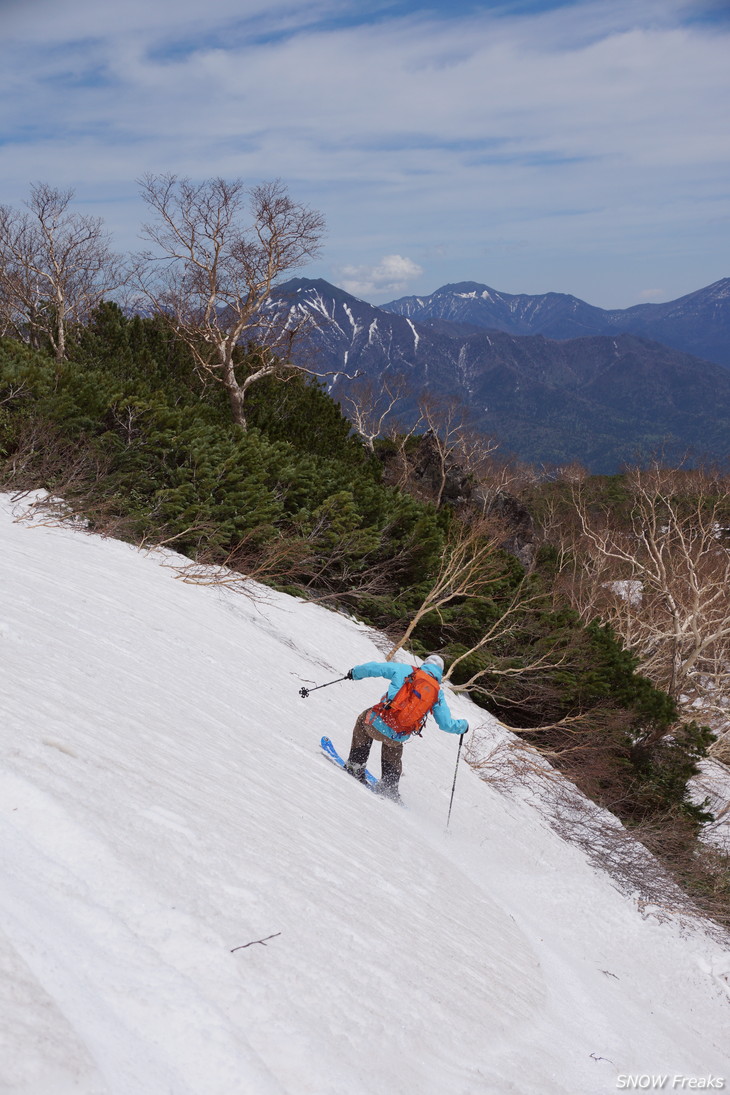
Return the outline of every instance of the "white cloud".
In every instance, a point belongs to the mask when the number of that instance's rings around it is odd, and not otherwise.
[[[423,269],[411,259],[397,254],[385,255],[375,266],[361,266],[345,265],[339,269],[339,282],[342,288],[354,295],[367,298],[402,292],[412,280],[423,274]]]

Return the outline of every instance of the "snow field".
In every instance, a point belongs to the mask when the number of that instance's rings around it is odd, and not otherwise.
[[[662,1072],[730,1077],[726,1032],[730,1013],[730,958],[720,944],[697,932],[645,918],[525,801],[499,794],[461,764],[450,832],[444,830],[458,741],[433,725],[405,749],[404,811],[371,795],[319,755],[318,738],[327,733],[344,753],[356,714],[381,695],[380,681],[344,682],[301,699],[297,690],[342,676],[351,665],[383,656],[376,635],[351,619],[258,587],[253,598],[175,580],[179,558],[16,517],[28,506],[0,498],[0,645],[3,727],[0,780],[0,1092],[4,1095],[453,1095],[592,1095],[615,1090],[618,1074]],[[489,721],[468,699],[453,697],[452,710],[476,724]]]

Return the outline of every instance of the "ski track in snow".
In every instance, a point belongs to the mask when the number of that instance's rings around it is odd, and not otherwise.
[[[251,598],[175,581],[177,555],[144,552],[76,530],[13,522],[20,506],[2,495],[0,505],[3,748],[0,766],[0,1090],[3,1095],[475,1095],[596,1095],[614,1090],[622,1072],[730,1076],[726,1038],[730,1007],[730,958],[719,944],[696,930],[650,920],[549,828],[536,806],[498,793],[461,764],[450,833],[443,832],[458,740],[431,727],[405,750],[404,812],[364,791],[318,753],[319,737],[326,732],[343,753],[355,715],[380,695],[381,681],[343,682],[302,700],[298,688],[333,679],[358,662],[382,658],[377,635],[353,620],[257,586]],[[476,723],[488,721],[467,699],[452,696],[452,710]]]

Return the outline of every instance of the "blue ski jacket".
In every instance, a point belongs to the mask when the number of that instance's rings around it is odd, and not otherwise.
[[[353,679],[357,680],[369,677],[383,677],[391,681],[385,698],[393,699],[406,679],[415,667],[409,664],[389,662],[382,663],[369,662],[353,667],[352,672]],[[469,727],[466,720],[453,718],[444,696],[443,690],[440,689],[437,701],[431,711],[439,728],[446,732],[457,734],[467,733]],[[371,725],[382,734],[396,741],[406,742],[413,734],[399,734],[380,719],[373,714]],[[442,671],[437,665],[426,664],[420,667],[441,683]]]

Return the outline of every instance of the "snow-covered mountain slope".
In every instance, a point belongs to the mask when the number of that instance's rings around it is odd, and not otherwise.
[[[675,300],[660,304],[644,303],[625,309],[607,310],[595,307],[571,295],[552,292],[540,295],[506,294],[479,283],[469,282],[445,285],[426,297],[405,297],[382,306],[383,310],[409,317],[419,323],[435,319],[505,331],[514,335],[542,334],[551,339],[569,339],[583,336],[612,335],[623,332],[641,336],[727,367],[730,363],[730,278],[725,278]]]
[[[499,794],[462,763],[449,833],[444,830],[458,741],[433,727],[405,749],[404,810],[378,799],[328,762],[317,749],[324,732],[344,751],[356,713],[379,696],[378,681],[344,682],[301,699],[299,687],[332,680],[358,662],[382,657],[375,634],[343,616],[258,588],[255,598],[175,580],[182,559],[18,517],[18,507],[0,498],[2,730],[0,765],[0,1092],[23,1095],[590,1095],[612,1091],[630,1073],[730,1078],[727,1032],[730,1015],[730,954],[698,929],[648,916],[554,832],[525,796]],[[487,723],[483,713],[458,696],[452,708],[475,723]]]

